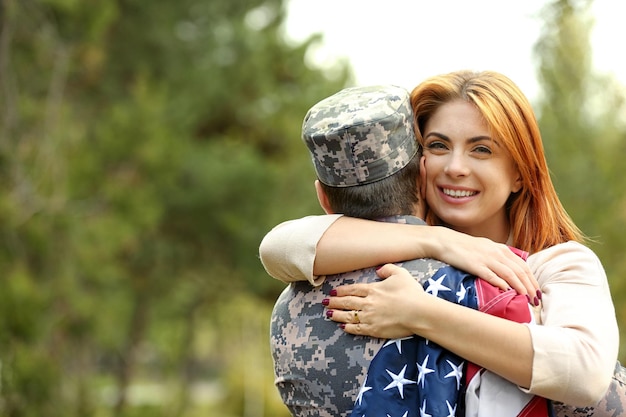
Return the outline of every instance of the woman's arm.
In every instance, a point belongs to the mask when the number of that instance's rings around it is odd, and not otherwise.
[[[322,215],[318,216],[310,216],[281,223],[268,232],[261,242],[259,249],[260,259],[267,273],[271,276],[286,283],[307,280],[315,286],[322,284],[325,277],[313,273],[313,265],[316,255],[316,247],[324,232],[342,215]]]
[[[529,387],[531,383],[533,352],[530,333],[526,325],[486,314],[425,293],[422,286],[410,274],[407,270],[392,264],[387,264],[378,271],[379,276],[386,278],[381,282],[370,284],[358,284],[336,287],[337,296],[329,297],[327,308],[333,310],[332,320],[345,323],[345,330],[350,333],[393,339],[415,334],[422,336],[457,354],[465,359],[485,368],[522,387]],[[353,310],[359,310],[360,324],[353,324]]]
[[[418,258],[430,258],[437,259],[482,278],[494,285],[503,289],[510,287],[522,294],[530,294],[533,299],[538,286],[526,263],[511,251],[506,245],[497,243],[485,238],[472,237],[443,227],[410,225],[372,221],[336,215],[312,216],[283,223],[268,233],[263,240],[260,247],[261,261],[270,275],[285,282],[308,280],[318,286],[323,280],[323,276],[394,262]]]
[[[419,258],[433,258],[480,277],[493,285],[502,289],[513,288],[520,294],[530,294],[533,299],[539,287],[526,262],[511,251],[506,245],[493,242],[489,239],[470,236],[444,227],[434,226],[421,226],[371,221],[343,216],[333,223],[322,236],[317,245],[313,269],[313,275],[329,275],[395,262]]]
[[[589,405],[598,401],[605,393],[613,373],[618,351],[619,335],[615,312],[606,275],[599,259],[590,249],[576,242],[566,242],[541,251],[529,257],[528,262],[539,281],[543,292],[543,306],[540,319],[542,325],[530,327],[535,354],[533,366],[533,381],[530,388],[532,392],[546,397],[558,399],[567,404],[580,405]],[[555,386],[554,375],[559,375],[560,386]],[[556,398],[554,390],[566,397]]]

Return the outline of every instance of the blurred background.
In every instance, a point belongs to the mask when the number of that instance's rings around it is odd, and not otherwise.
[[[0,0],[0,416],[238,417],[289,416],[274,387],[268,335],[270,309],[284,285],[266,275],[258,259],[258,246],[266,231],[283,220],[320,213],[313,189],[314,172],[299,137],[302,118],[312,104],[346,86],[383,82],[401,84],[410,90],[426,76],[463,68],[499,70],[512,77],[530,97],[540,121],[553,178],[566,208],[586,234],[608,273],[621,331],[626,330],[626,178],[623,163],[626,153],[625,71],[599,64],[599,47],[608,58],[621,55],[624,37],[595,23],[600,10],[589,0],[529,1],[525,9],[508,2],[467,2],[374,1],[223,0]],[[624,11],[605,7],[602,15],[623,23]]]

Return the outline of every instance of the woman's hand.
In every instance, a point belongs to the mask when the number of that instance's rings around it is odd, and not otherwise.
[[[507,245],[494,242],[490,239],[472,236],[451,230],[444,227],[438,227],[438,240],[439,244],[434,247],[432,257],[447,263],[459,269],[464,270],[483,279],[493,285],[503,290],[514,288],[519,294],[528,295],[531,301],[536,297],[540,298],[539,285],[526,262],[511,250]]]
[[[414,334],[430,340],[471,362],[478,364],[498,374],[515,384],[526,387],[530,385],[533,355],[529,326],[462,306],[425,292],[417,280],[405,269],[392,264],[387,264],[376,271],[383,281],[369,284],[356,284],[337,287],[328,299],[322,303],[328,307],[327,316],[340,323],[347,333],[390,339],[400,339]]]
[[[420,304],[424,297],[433,297],[425,292],[417,280],[405,269],[392,264],[387,264],[376,271],[383,281],[369,284],[356,284],[340,286],[333,291],[326,304],[327,308],[327,317],[334,321],[345,324],[344,330],[349,333],[389,339],[395,339],[409,336],[414,334],[414,330],[420,319]]]

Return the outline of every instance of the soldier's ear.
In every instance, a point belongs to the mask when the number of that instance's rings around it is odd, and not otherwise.
[[[328,200],[327,196],[323,189],[319,180],[315,180],[315,187],[319,204],[325,212],[327,214],[334,214],[334,212],[331,207]]]

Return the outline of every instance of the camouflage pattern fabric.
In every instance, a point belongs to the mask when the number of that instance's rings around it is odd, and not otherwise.
[[[291,283],[280,296],[273,311],[271,323],[271,348],[274,362],[275,382],[283,402],[294,417],[325,417],[348,416],[365,376],[368,365],[384,342],[380,339],[349,335],[342,331],[337,324],[324,318],[324,311],[321,303],[331,289],[337,285],[358,282],[371,282],[374,270],[366,270],[358,274],[352,274],[352,278],[326,280],[323,285],[312,290],[308,282]]]
[[[413,121],[408,92],[404,88],[393,86],[371,86],[347,88],[319,102],[308,111],[304,119],[302,129],[302,138],[309,149],[318,178],[324,184],[335,187],[345,187],[367,184],[384,179],[403,168],[417,152],[418,148],[413,128]]]
[[[275,305],[271,318],[270,341],[275,371],[275,383],[283,401],[295,417],[326,417],[349,416],[360,388],[364,381],[370,363],[386,340],[347,334],[336,323],[325,318],[322,300],[327,297],[332,288],[349,283],[367,283],[379,280],[374,268],[370,268],[327,278],[322,286],[313,288],[307,281],[292,283],[283,291]],[[422,259],[402,263],[422,284],[445,264],[431,259]],[[424,224],[418,218],[401,216],[393,219],[398,223]]]
[[[605,396],[595,407],[590,407],[578,408],[566,405],[559,402],[553,402],[554,413],[556,417],[621,417],[626,416],[626,369],[617,361],[613,378]]]

